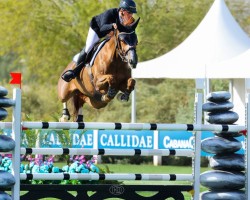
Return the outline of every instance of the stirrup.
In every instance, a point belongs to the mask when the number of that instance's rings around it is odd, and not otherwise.
[[[73,79],[75,78],[75,74],[73,70],[67,70],[67,71],[63,73],[61,77],[64,81],[69,82]]]

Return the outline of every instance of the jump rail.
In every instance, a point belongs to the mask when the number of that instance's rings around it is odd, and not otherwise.
[[[141,156],[152,156],[156,155],[161,156],[171,156],[169,155],[176,156],[181,156],[192,157],[193,155],[193,151],[191,150],[175,149],[170,150],[170,149],[163,150],[159,149],[129,149],[89,149],[69,148],[21,148],[21,154],[33,154],[54,155],[99,155],[120,156],[136,156],[134,155]]]
[[[45,174],[47,173],[41,174],[43,173],[31,174],[21,173],[20,175],[20,179],[23,180],[111,180],[115,181],[122,180],[145,180],[150,181],[154,180],[161,181],[191,181],[192,183],[193,177],[191,174],[124,174],[120,173],[112,174],[100,174],[96,173],[90,174],[68,173],[55,173]]]
[[[240,131],[245,130],[245,126],[241,125],[236,125],[214,124],[166,124],[144,123],[104,123],[92,122],[88,122],[82,123],[84,122],[22,122],[21,124],[23,130],[28,129],[50,129],[57,130],[55,129],[64,130],[70,130],[68,129],[77,130],[104,130],[102,129],[109,130],[158,130],[179,131],[225,131],[236,132]],[[0,122],[0,129],[8,129],[12,127],[12,122]]]
[[[22,125],[23,129],[64,129],[68,130],[71,129],[90,130],[88,129],[101,130],[103,129],[108,130],[161,130],[178,131],[176,130],[183,131],[230,131],[235,132],[245,130],[245,126],[239,125],[229,125],[219,124],[215,125],[209,124],[167,124],[145,123],[109,123],[87,122],[83,123],[79,122],[22,122]]]

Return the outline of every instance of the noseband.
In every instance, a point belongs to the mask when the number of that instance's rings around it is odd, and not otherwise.
[[[130,50],[135,50],[136,48],[137,42],[137,38],[134,31],[130,33],[122,32],[117,35],[117,31],[115,28],[115,34],[114,32],[115,40],[116,44],[115,44],[117,52],[118,50],[118,55],[119,55],[123,62],[128,62],[127,55]],[[125,42],[129,46],[128,50],[124,51],[121,46],[120,42],[121,40]],[[134,40],[130,41],[132,37],[133,39]]]

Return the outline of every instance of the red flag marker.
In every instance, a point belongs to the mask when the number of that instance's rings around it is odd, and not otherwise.
[[[20,90],[21,88],[21,73],[19,73],[11,72],[10,74],[12,78],[12,81],[11,79],[10,84],[19,84],[20,86]]]
[[[28,128],[22,126],[22,130],[28,130]]]
[[[242,133],[244,136],[247,136],[247,130],[243,130],[238,133]]]

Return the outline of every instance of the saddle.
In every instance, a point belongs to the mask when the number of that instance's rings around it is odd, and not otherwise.
[[[101,41],[97,43],[96,43],[87,56],[86,61],[86,66],[92,67],[94,63],[95,59],[99,52],[106,43],[107,42],[111,39],[108,37],[107,37],[105,38]]]

